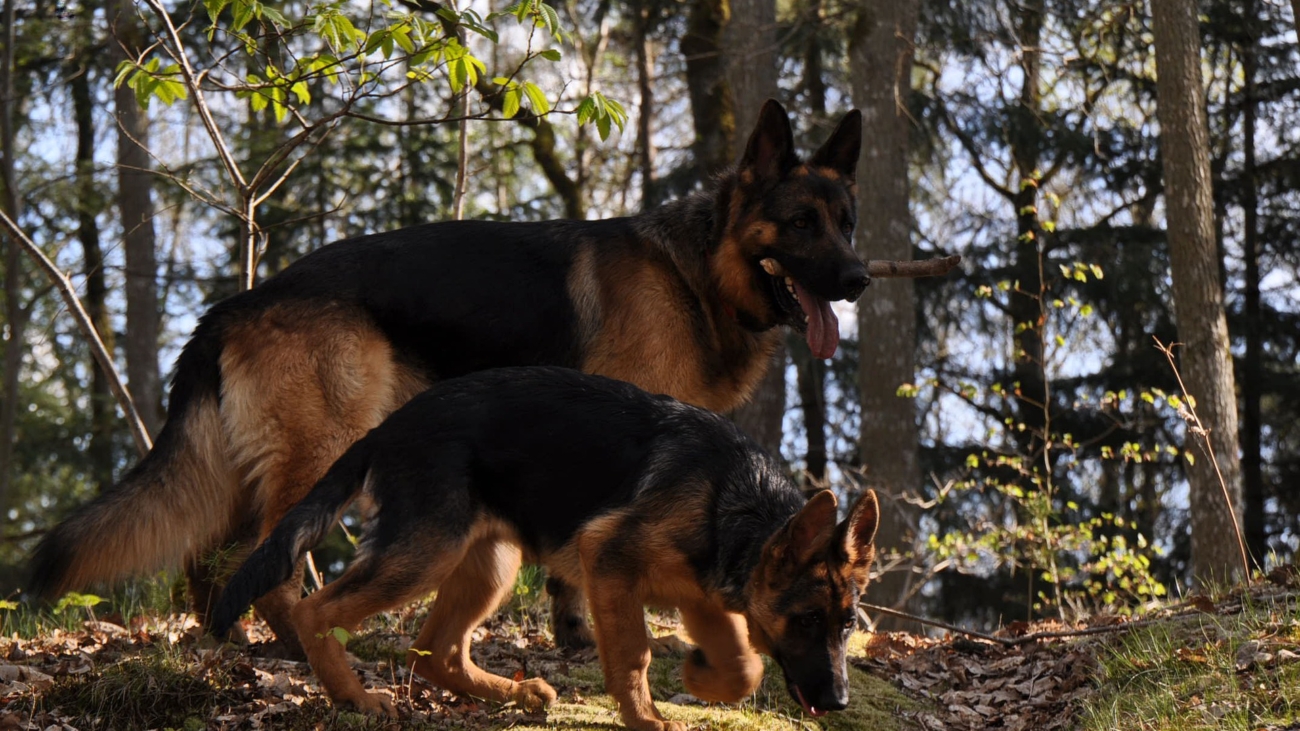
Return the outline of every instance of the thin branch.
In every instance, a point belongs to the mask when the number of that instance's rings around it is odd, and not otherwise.
[[[1229,515],[1232,522],[1243,568],[1243,578],[1248,581],[1251,574],[1250,565],[1239,522],[1224,478],[1221,472],[1210,438],[1209,430],[1203,425],[1195,408],[1194,399],[1190,396],[1175,362],[1172,350],[1179,343],[1172,343],[1167,346],[1153,335],[1157,347],[1167,358],[1179,385],[1186,405],[1186,409],[1179,409],[1179,414],[1188,424],[1189,429],[1204,440],[1203,448],[1214,468]]]
[[[1144,627],[1164,622],[1184,620],[1204,616],[1199,612],[1118,623],[1104,626],[1070,630],[1059,630],[1038,632],[1012,638],[997,636],[972,630],[965,629],[943,622],[864,602],[859,602],[859,608],[885,614],[946,630],[950,632],[976,638],[1005,647],[1013,647],[1048,639],[1061,639],[1111,633]]]
[[[945,257],[939,257],[927,260],[913,261],[868,260],[867,264],[868,274],[875,278],[914,278],[938,276],[943,276],[949,273],[961,260],[961,255],[953,255]]]
[[[152,448],[152,441],[127,389],[122,382],[111,357],[93,323],[76,295],[73,283],[26,235],[4,211],[0,209],[0,223],[48,276],[72,314],[79,328],[89,343],[93,357],[108,378],[109,386],[125,415],[138,451],[142,457]]]
[[[168,13],[157,0],[144,0],[163,24],[174,47],[168,49],[169,54],[178,64],[186,84],[193,96],[193,102],[196,110],[215,147],[222,162],[233,182],[240,187],[241,191],[247,187],[247,183],[222,134],[209,108],[203,91],[200,85],[200,78],[193,68],[185,51],[185,46]]]

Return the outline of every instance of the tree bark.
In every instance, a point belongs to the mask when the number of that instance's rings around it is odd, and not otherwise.
[[[863,153],[857,171],[859,208],[855,242],[861,258],[912,259],[912,221],[909,210],[908,159],[909,119],[904,105],[908,96],[918,12],[918,0],[869,0],[863,3],[852,28],[849,44],[852,97],[864,118]],[[882,516],[876,543],[885,551],[910,551],[912,539],[902,502],[889,498],[920,489],[919,442],[916,409],[913,399],[898,397],[897,388],[915,378],[916,312],[912,279],[876,280],[858,302],[859,357],[859,383],[861,402],[860,456],[868,485],[881,495]],[[872,591],[876,601],[888,605],[904,594],[909,576],[898,572],[884,575]]]
[[[1242,58],[1244,82],[1243,115],[1243,193],[1244,322],[1245,350],[1242,366],[1242,469],[1244,500],[1244,533],[1248,551],[1256,564],[1262,567],[1267,551],[1261,442],[1262,430],[1261,403],[1263,389],[1258,220],[1258,191],[1255,144],[1257,122],[1256,77],[1258,70],[1258,40],[1252,32],[1246,39]],[[1256,21],[1256,8],[1254,0],[1247,0],[1244,11],[1249,29]]]
[[[13,462],[19,394],[19,378],[24,352],[25,331],[30,311],[22,305],[20,288],[21,258],[18,242],[11,233],[6,236],[4,288],[5,321],[6,329],[4,360],[3,389],[0,393],[0,515],[8,508],[14,471]],[[4,57],[0,67],[0,155],[0,184],[3,188],[0,204],[12,219],[17,220],[21,213],[21,201],[16,188],[14,152],[14,116],[19,104],[14,84],[16,27],[15,16],[15,0],[4,0]]]
[[[776,7],[775,0],[730,0],[730,17],[723,34],[725,66],[725,81],[734,102],[734,123],[728,162],[733,162],[739,154],[739,139],[734,130],[751,130],[757,123],[759,111],[766,100],[778,96],[775,28]],[[771,359],[768,369],[749,402],[735,410],[732,417],[740,427],[773,455],[780,457],[786,401],[786,349],[782,341]]]
[[[685,60],[687,82],[696,137],[692,145],[698,178],[705,181],[732,163],[737,152],[735,107],[726,77],[724,59],[724,30],[730,15],[728,0],[693,0],[687,22],[687,30],[680,43]]]
[[[88,22],[83,21],[79,30],[79,51],[68,65],[69,82],[77,134],[75,158],[76,202],[78,225],[78,239],[83,251],[83,273],[86,283],[85,305],[87,313],[109,353],[113,352],[113,332],[107,309],[107,285],[97,216],[102,206],[94,178],[95,135],[90,80]],[[90,439],[87,451],[93,478],[101,491],[112,485],[114,460],[112,446],[115,414],[114,403],[106,375],[92,360],[90,386],[91,422]]]
[[[1017,9],[1017,29],[1022,77],[1018,106],[1012,110],[1012,156],[1019,184],[1014,200],[1017,239],[1013,269],[1018,287],[1011,292],[1008,304],[1014,330],[1013,370],[1018,403],[1017,418],[1027,428],[1016,433],[1021,450],[1039,464],[1049,436],[1050,407],[1045,369],[1044,323],[1043,253],[1037,208],[1038,186],[1037,172],[1041,162],[1042,123],[1038,117],[1041,107],[1041,53],[1039,49],[1045,13],[1044,0],[1029,0]]]
[[[808,481],[804,486],[805,492],[825,486],[828,458],[826,443],[825,375],[827,369],[823,360],[813,357],[804,340],[792,336],[788,341],[789,349],[796,366],[797,384],[803,417],[807,447],[805,455],[805,462]]]
[[[1241,513],[1241,481],[1235,387],[1214,236],[1206,103],[1202,85],[1197,6],[1192,0],[1152,0],[1157,72],[1158,121],[1165,186],[1167,230],[1177,332],[1182,343],[1181,372],[1203,424],[1209,431],[1211,446],[1226,484],[1227,503],[1210,457],[1193,444],[1201,440],[1189,432],[1184,449],[1197,455],[1194,464],[1188,466],[1191,518],[1191,565],[1194,582],[1223,581],[1240,577],[1241,569],[1230,510]]]
[[[128,383],[142,420],[150,434],[156,436],[163,420],[162,391],[157,344],[161,333],[153,200],[153,176],[147,147],[149,138],[148,117],[138,106],[133,90],[124,84],[114,91],[117,143],[117,202],[124,233],[126,316],[124,346]],[[140,26],[132,0],[118,0],[111,5],[114,38],[109,41],[109,56],[113,67],[126,57],[126,48],[133,54],[142,46]]]
[[[655,111],[655,106],[652,83],[653,69],[653,47],[649,36],[655,5],[649,0],[638,0],[635,4],[634,35],[639,102],[636,146],[637,162],[641,180],[641,211],[648,210],[658,205],[661,200],[655,183],[654,166],[655,151],[652,135],[652,123]]]

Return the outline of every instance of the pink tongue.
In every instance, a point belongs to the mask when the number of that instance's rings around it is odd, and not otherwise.
[[[816,358],[825,359],[833,357],[839,344],[838,320],[828,301],[810,293],[795,279],[794,284],[799,302],[808,319],[806,338],[810,349]]]

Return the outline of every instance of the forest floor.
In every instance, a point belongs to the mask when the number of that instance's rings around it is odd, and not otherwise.
[[[736,706],[705,705],[685,694],[676,672],[681,657],[656,657],[651,668],[652,689],[663,715],[699,728],[747,730],[788,729],[1033,729],[1104,729],[1300,731],[1300,571],[1286,567],[1265,580],[1217,598],[1195,597],[1150,613],[1140,619],[1096,619],[1086,628],[1016,623],[988,639],[957,634],[940,639],[901,633],[857,634],[850,645],[851,703],[846,711],[811,720],[787,696],[774,665],[755,696]],[[359,729],[620,728],[612,699],[603,693],[599,663],[593,651],[570,653],[556,649],[544,628],[541,608],[504,610],[477,632],[474,656],[481,665],[506,677],[543,676],[559,691],[560,699],[545,715],[455,696],[428,685],[407,671],[406,651],[423,612],[418,607],[378,619],[347,643],[367,687],[394,695],[401,719],[378,719],[332,709],[306,664],[263,657],[256,643],[250,651],[217,645],[199,634],[190,615],[102,617],[14,632],[0,640],[0,731],[15,729]],[[669,636],[678,630],[670,616],[651,615],[652,632]],[[263,625],[250,621],[248,631],[254,641],[267,639]],[[1060,637],[1046,636],[1079,629],[1091,634]]]

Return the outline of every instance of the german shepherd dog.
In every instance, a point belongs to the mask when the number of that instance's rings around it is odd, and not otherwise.
[[[203,623],[222,573],[207,558],[221,546],[256,544],[301,499],[338,456],[391,412],[438,380],[500,366],[559,365],[615,378],[721,413],[742,405],[763,375],[783,324],[803,332],[818,357],[832,356],[838,344],[837,322],[828,301],[857,298],[870,280],[850,241],[856,215],[854,174],[861,141],[861,116],[851,111],[807,164],[797,158],[787,116],[777,102],[767,102],[736,171],[719,178],[715,187],[634,217],[591,221],[436,223],[341,241],[315,251],[253,289],[219,302],[203,316],[177,362],[166,422],[152,451],[117,484],[54,528],[36,549],[31,592],[47,599],[76,588],[181,564],[186,568],[194,611]],[[256,608],[294,654],[289,611],[301,596],[301,571],[261,599]],[[560,643],[575,647],[591,639],[580,597],[553,583],[555,629]]]
[[[521,560],[543,563],[550,573],[586,590],[607,690],[617,699],[624,724],[634,729],[685,729],[664,720],[652,702],[645,673],[650,659],[643,605],[676,607],[697,647],[685,660],[682,677],[688,690],[701,699],[735,703],[756,690],[764,669],[756,651],[772,656],[782,669],[788,691],[811,716],[845,708],[848,698],[846,644],[873,558],[878,509],[874,493],[866,492],[837,526],[835,495],[827,489],[806,500],[771,457],[723,417],[663,396],[652,396],[626,383],[557,367],[495,369],[441,382],[409,402],[345,452],[301,503],[292,508],[231,579],[213,612],[213,632],[228,631],[254,598],[288,580],[302,555],[325,536],[347,504],[363,492],[375,507],[354,560],[341,577],[297,604],[291,616],[312,668],[334,702],[393,715],[388,697],[364,692],[332,630],[354,630],[368,615],[438,592],[414,647],[416,673],[453,692],[539,709],[557,698],[554,690],[540,677],[517,682],[482,671],[469,656],[472,632],[508,595]]]

